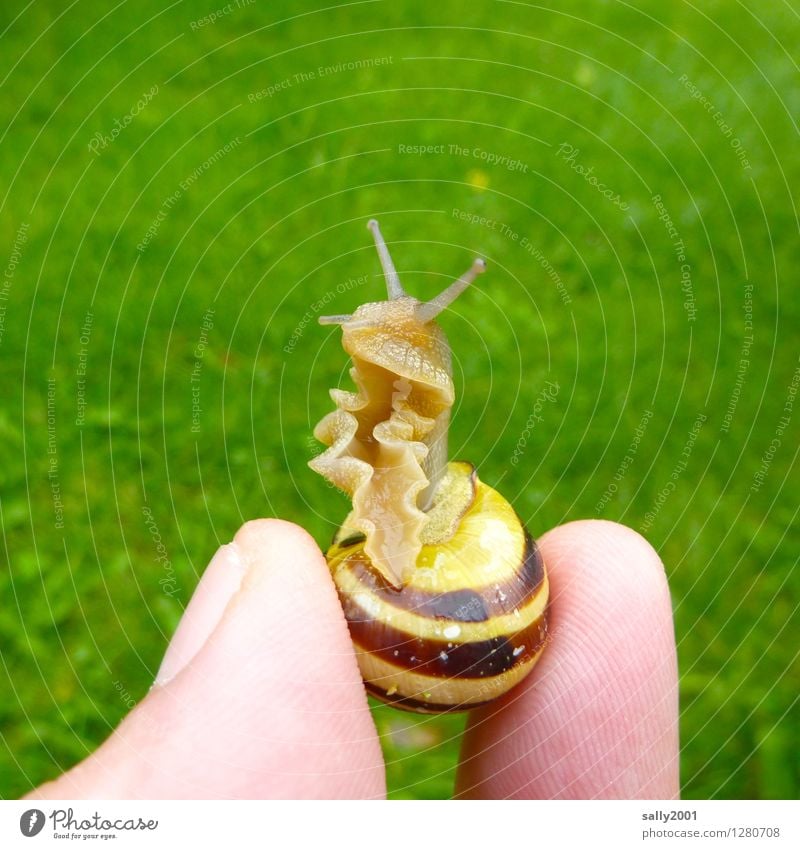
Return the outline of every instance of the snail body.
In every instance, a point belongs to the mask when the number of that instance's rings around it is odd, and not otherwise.
[[[353,315],[322,317],[320,323],[342,325],[344,347],[354,361],[350,373],[359,391],[330,390],[337,409],[322,418],[313,433],[328,448],[308,464],[350,496],[354,507],[338,531],[326,556],[341,601],[366,687],[373,695],[400,708],[427,713],[464,710],[483,705],[506,692],[530,672],[546,645],[548,586],[547,576],[538,547],[507,500],[481,481],[470,463],[447,461],[447,433],[454,394],[448,341],[435,319],[486,267],[476,259],[470,270],[432,301],[421,302],[404,293],[376,221],[369,221],[387,280],[389,300],[361,305]]]

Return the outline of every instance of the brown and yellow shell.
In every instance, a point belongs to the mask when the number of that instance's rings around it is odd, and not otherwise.
[[[376,222],[370,222],[387,281],[389,301],[362,305],[352,316],[328,317],[321,322],[342,324],[344,347],[354,362],[350,373],[358,391],[330,390],[337,409],[320,420],[314,435],[329,447],[309,464],[350,496],[354,505],[326,555],[348,624],[367,691],[396,707],[423,712],[464,710],[488,703],[509,690],[529,673],[546,645],[548,581],[538,548],[509,503],[499,493],[480,481],[470,463],[447,462],[447,432],[454,395],[448,342],[434,318],[484,269],[481,260],[433,301],[420,302],[404,293]]]

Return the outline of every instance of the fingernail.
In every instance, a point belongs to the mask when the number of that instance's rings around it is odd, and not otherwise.
[[[229,601],[239,589],[246,571],[246,566],[234,542],[219,548],[208,565],[181,619],[177,629],[167,649],[153,686],[163,686],[178,674],[197,654],[216,628]]]

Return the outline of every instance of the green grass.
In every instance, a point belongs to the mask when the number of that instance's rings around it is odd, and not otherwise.
[[[14,797],[84,757],[147,691],[170,635],[209,557],[246,519],[271,514],[303,523],[324,545],[347,508],[308,468],[311,426],[330,408],[327,388],[347,381],[337,333],[306,323],[290,355],[283,350],[315,301],[333,292],[327,311],[346,312],[380,293],[379,267],[363,223],[378,215],[410,292],[435,292],[479,251],[491,270],[442,320],[454,343],[458,394],[452,453],[477,463],[486,482],[499,484],[535,533],[571,519],[601,515],[640,528],[676,469],[675,487],[644,532],[666,563],[673,593],[681,672],[682,782],[686,798],[799,796],[797,454],[800,406],[795,407],[760,487],[751,488],[780,421],[798,360],[796,279],[799,82],[790,47],[800,40],[798,3],[677,3],[480,3],[465,14],[461,3],[362,3],[326,11],[309,3],[252,3],[195,32],[200,7],[180,3],[62,4],[50,1],[0,8],[0,203],[1,263],[5,271],[21,224],[29,225],[6,295],[1,343],[3,398],[0,422],[0,516],[3,540],[0,701],[0,794]],[[416,719],[378,708],[394,797],[449,796],[463,718]],[[515,466],[510,460],[545,380],[559,381],[560,390]],[[215,309],[200,377],[200,431],[192,432],[191,375],[204,314]],[[167,593],[142,507],[149,506],[174,569],[174,596]],[[691,266],[691,292],[684,292],[673,238],[656,212],[651,196],[660,194]],[[159,92],[97,156],[87,148],[95,133],[108,134],[154,84]],[[648,409],[653,416],[613,498],[597,510]],[[742,384],[736,388],[745,328],[745,284],[752,284],[752,341]],[[56,456],[64,528],[56,528],[49,457]],[[317,68],[378,58],[385,62],[304,78]],[[48,455],[48,378],[53,387],[55,455]],[[445,145],[445,154],[402,154],[398,145]],[[621,201],[616,205],[574,167],[589,169]],[[699,415],[707,416],[683,468],[681,455]],[[484,160],[482,151],[520,163],[517,171]],[[253,102],[247,96],[287,79],[287,87]],[[370,280],[338,294],[336,286],[363,274]],[[86,386],[77,382],[82,347],[86,347]],[[85,393],[85,420],[77,426],[79,389]],[[580,151],[572,162],[557,152],[564,143]],[[87,312],[92,316],[88,345],[80,341]],[[734,393],[739,397],[728,429],[724,418]],[[136,249],[156,220],[157,230],[142,252]],[[497,222],[487,227],[453,210]]]

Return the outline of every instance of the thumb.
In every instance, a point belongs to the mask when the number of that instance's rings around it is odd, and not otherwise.
[[[203,576],[171,642],[153,688],[95,753],[65,775],[31,793],[31,798],[349,798],[382,796],[386,789],[381,753],[344,618],[323,557],[310,536],[296,525],[278,520],[257,520],[244,525],[231,544],[219,549]]]

